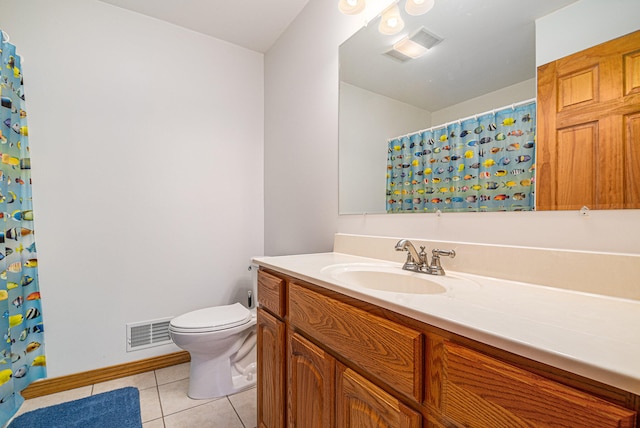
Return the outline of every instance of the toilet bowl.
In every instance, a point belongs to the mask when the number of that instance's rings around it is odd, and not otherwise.
[[[169,331],[171,338],[177,346],[189,352],[191,357],[188,397],[195,399],[215,398],[239,392],[256,385],[256,309],[249,310],[239,303],[230,305],[211,307],[197,310],[178,316],[170,322]]]

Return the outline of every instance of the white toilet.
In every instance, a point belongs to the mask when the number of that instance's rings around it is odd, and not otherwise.
[[[256,310],[247,308],[239,303],[229,305],[212,307],[197,310],[178,316],[170,322],[169,331],[171,338],[177,346],[189,352],[191,357],[188,397],[195,399],[215,398],[235,393],[256,385]]]

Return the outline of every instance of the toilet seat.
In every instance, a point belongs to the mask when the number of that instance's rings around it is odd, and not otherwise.
[[[170,321],[170,330],[179,333],[204,333],[225,330],[245,324],[251,321],[252,315],[249,310],[239,303],[227,305],[206,308],[190,312],[179,316]]]

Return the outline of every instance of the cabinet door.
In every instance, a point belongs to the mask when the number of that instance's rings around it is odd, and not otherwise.
[[[418,428],[422,426],[422,416],[402,403],[391,395],[370,382],[350,369],[338,364],[337,368],[336,401],[336,427],[407,428]]]
[[[257,355],[258,367],[257,376],[258,426],[262,428],[281,428],[285,426],[285,380],[286,368],[285,361],[286,331],[284,322],[279,320],[262,309],[258,307],[257,314]]]
[[[335,359],[330,355],[298,334],[289,334],[288,372],[289,376],[289,410],[288,417],[289,427],[322,428],[334,427],[334,405],[333,401],[335,372]]]

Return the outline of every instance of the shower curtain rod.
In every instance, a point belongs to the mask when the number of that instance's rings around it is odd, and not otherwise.
[[[428,131],[431,131],[447,127],[452,124],[461,122],[472,118],[477,119],[477,117],[490,113],[494,113],[497,111],[505,109],[510,107],[510,108],[514,109],[519,106],[529,104],[536,101],[538,99],[534,97],[526,100],[511,104],[498,108],[493,109],[480,113],[468,116],[464,118],[448,122],[421,130],[405,134],[401,136],[389,138],[387,141],[388,142],[392,140],[407,137],[410,135],[416,134]]]

